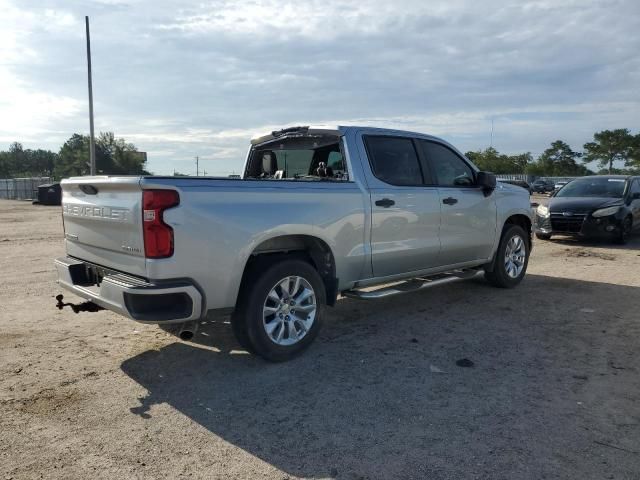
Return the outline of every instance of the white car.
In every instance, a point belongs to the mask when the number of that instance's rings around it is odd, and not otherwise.
[[[568,181],[559,181],[555,183],[554,188],[556,191],[563,187],[570,182]]]

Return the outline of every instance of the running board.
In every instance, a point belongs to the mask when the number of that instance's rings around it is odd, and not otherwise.
[[[478,275],[483,270],[469,269],[463,270],[456,270],[432,276],[415,278],[395,284],[391,286],[368,291],[355,289],[342,292],[342,295],[346,297],[368,300],[381,298],[415,291],[465,279],[469,279]]]

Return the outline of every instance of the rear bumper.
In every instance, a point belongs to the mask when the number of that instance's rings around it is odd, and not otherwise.
[[[201,319],[203,299],[199,290],[190,282],[181,280],[173,282],[150,283],[142,279],[111,270],[101,269],[102,277],[98,282],[86,269],[94,266],[70,257],[63,257],[55,260],[59,285],[81,297],[105,308],[142,323],[178,323]]]

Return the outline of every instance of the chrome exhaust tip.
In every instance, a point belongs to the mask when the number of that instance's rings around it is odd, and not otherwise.
[[[197,332],[199,324],[199,321],[193,321],[191,322],[185,322],[181,327],[179,331],[178,336],[181,340],[186,341],[192,340]]]

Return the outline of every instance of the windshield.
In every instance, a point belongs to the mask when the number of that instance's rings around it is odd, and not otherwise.
[[[556,193],[556,197],[596,197],[619,198],[623,196],[625,185],[625,178],[587,177],[575,180],[569,183]]]

